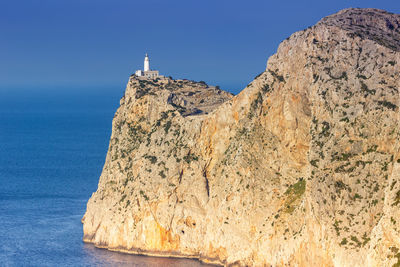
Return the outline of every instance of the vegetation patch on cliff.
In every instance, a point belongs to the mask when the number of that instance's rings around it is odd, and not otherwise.
[[[295,202],[300,199],[303,195],[305,191],[306,187],[306,181],[302,178],[300,178],[299,181],[294,184],[293,184],[286,190],[285,194],[287,197],[285,203],[285,207],[284,211],[288,213],[292,213],[295,209],[296,207]]]

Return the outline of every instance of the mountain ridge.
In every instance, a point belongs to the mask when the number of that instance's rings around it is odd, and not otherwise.
[[[213,104],[213,109],[198,116],[180,110],[175,106],[188,98],[172,101],[174,92],[148,83],[144,94],[138,97],[142,87],[131,79],[113,121],[113,129],[108,153],[97,191],[92,195],[83,219],[84,241],[113,250],[154,255],[192,257],[222,265],[323,266],[390,266],[399,263],[400,234],[397,225],[400,184],[399,167],[399,65],[400,60],[398,35],[400,16],[376,9],[346,9],[323,19],[314,26],[295,33],[279,45],[277,53],[269,58],[266,70],[258,76],[241,92],[235,96],[211,90],[208,98]],[[370,25],[366,31],[361,25],[372,24],[386,27],[380,32]]]

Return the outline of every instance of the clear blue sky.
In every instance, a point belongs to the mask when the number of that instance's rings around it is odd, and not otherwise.
[[[385,0],[289,1],[181,0],[145,0],[139,1],[95,0],[0,0],[0,88],[34,88],[39,91],[48,88],[64,88],[104,87],[123,88],[130,74],[143,66],[144,53],[149,52],[152,68],[158,69],[163,74],[179,78],[202,80],[236,93],[242,89],[255,76],[264,70],[267,58],[275,52],[280,42],[294,32],[314,24],[323,17],[348,7],[372,7],[384,9],[391,12],[400,13],[400,0]]]

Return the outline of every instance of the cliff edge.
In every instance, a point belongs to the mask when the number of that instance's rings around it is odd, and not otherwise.
[[[138,80],[132,75],[114,118],[109,148],[97,190],[88,201],[86,213],[82,219],[84,232],[83,240],[108,249],[140,254],[198,258],[205,261],[223,265],[256,266],[400,266],[400,199],[399,108],[400,16],[376,9],[347,9],[323,19],[314,26],[296,33],[281,43],[276,54],[269,59],[266,70],[258,76],[237,97],[199,82],[166,80]]]

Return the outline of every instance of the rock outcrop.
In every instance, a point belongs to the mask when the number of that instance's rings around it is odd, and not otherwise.
[[[105,164],[97,190],[90,199],[83,219],[84,241],[113,250],[142,254],[197,258],[222,265],[277,266],[400,266],[400,155],[399,150],[400,16],[376,9],[347,9],[323,19],[314,26],[296,33],[281,43],[276,54],[269,59],[266,70],[254,79],[239,95],[235,96],[204,84],[174,80],[140,81],[132,76],[113,121],[112,134]]]

